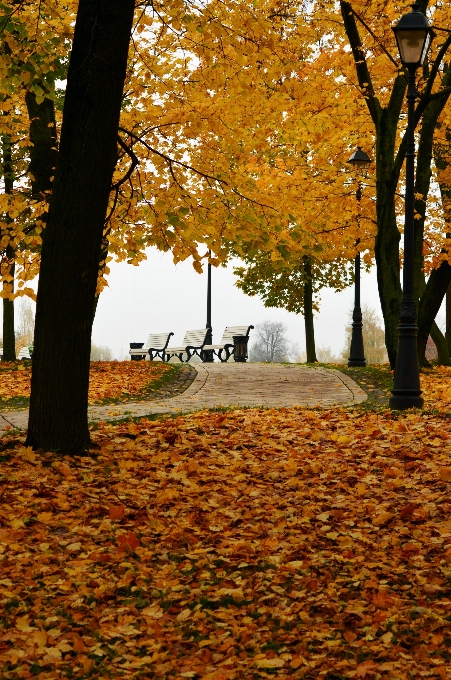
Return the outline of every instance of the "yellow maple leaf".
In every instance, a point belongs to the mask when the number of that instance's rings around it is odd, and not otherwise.
[[[24,447],[20,449],[18,453],[22,456],[23,459],[30,463],[35,464],[37,463],[37,456],[35,452],[33,450],[31,446],[27,447]]]
[[[29,617],[30,616],[26,615],[22,617],[18,617],[16,620],[16,624],[15,625],[16,629],[22,632],[30,632],[36,630],[34,627],[30,626],[29,621]]]
[[[53,513],[46,511],[47,512],[43,512],[36,516],[36,519],[40,522],[44,523],[48,523],[53,517]]]
[[[35,643],[40,647],[45,647],[47,643],[47,635],[46,631],[41,629],[34,632],[32,638]]]

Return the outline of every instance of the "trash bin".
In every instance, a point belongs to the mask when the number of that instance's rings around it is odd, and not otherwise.
[[[234,344],[234,362],[246,362],[248,357],[247,352],[248,340],[248,336],[244,335],[233,336]]]
[[[143,347],[144,345],[144,343],[132,343],[134,342],[130,343],[130,349],[139,349]],[[140,360],[143,358],[145,358],[145,354],[141,355],[133,355],[131,356],[131,360],[136,360],[134,361]]]

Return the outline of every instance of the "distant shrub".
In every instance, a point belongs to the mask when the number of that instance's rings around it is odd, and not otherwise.
[[[110,348],[106,346],[101,346],[93,344],[91,346],[91,350],[90,361],[112,361],[112,352]]]

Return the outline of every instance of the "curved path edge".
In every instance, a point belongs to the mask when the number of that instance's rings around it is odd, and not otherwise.
[[[143,417],[158,414],[169,414],[184,413],[213,408],[246,407],[278,408],[285,407],[320,407],[325,408],[335,405],[347,405],[360,403],[367,399],[367,394],[348,376],[335,369],[309,367],[290,364],[280,364],[230,363],[224,364],[215,363],[211,364],[193,364],[197,374],[186,391],[176,396],[162,399],[101,406],[92,405],[88,409],[89,422],[94,422],[102,420],[114,421],[129,417]],[[28,410],[0,412],[0,432],[12,429],[26,430],[28,421]]]

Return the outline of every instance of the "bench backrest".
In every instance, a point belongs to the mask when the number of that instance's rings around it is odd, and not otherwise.
[[[28,347],[22,347],[17,356],[17,359],[21,359],[25,358],[29,359],[30,357],[30,353]]]
[[[150,334],[145,346],[142,348],[145,353],[149,348],[160,350],[166,348],[170,338],[173,334],[173,332],[169,333]]]
[[[186,347],[190,346],[195,347],[202,347],[205,343],[207,334],[209,330],[208,328],[202,328],[204,329],[187,331],[185,334],[182,344],[182,346]]]
[[[250,330],[254,328],[251,324],[250,326],[238,326],[226,327],[220,345],[230,344],[234,344],[233,337],[234,336],[240,335],[245,336],[249,336]]]

